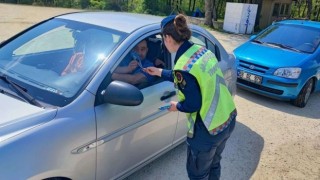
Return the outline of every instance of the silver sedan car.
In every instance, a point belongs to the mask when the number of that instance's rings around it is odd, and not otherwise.
[[[186,137],[187,128],[184,114],[177,112],[169,112],[165,109],[158,108],[173,100],[177,100],[174,83],[156,77],[152,82],[133,85],[119,80],[113,80],[112,74],[125,60],[132,57],[132,50],[141,40],[146,40],[148,45],[147,59],[156,65],[155,59],[159,59],[163,62],[161,67],[172,70],[174,54],[170,54],[162,45],[160,23],[163,17],[137,14],[109,12],[82,12],[61,15],[48,19],[29,28],[5,41],[0,44],[0,179],[30,180],[49,179],[75,179],[80,180],[103,179],[121,179],[183,142]],[[189,25],[193,32],[191,42],[205,46],[215,54],[223,71],[230,92],[235,95],[236,79],[234,56],[228,54],[218,41],[207,30],[195,25]]]

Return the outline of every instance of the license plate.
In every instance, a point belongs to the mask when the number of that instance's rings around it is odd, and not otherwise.
[[[259,76],[245,72],[246,71],[238,71],[238,78],[244,79],[244,80],[252,82],[257,84],[261,84],[262,82],[262,78],[263,77]]]

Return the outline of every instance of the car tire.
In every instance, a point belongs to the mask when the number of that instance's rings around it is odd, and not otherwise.
[[[298,96],[294,101],[293,99],[293,105],[294,105],[301,108],[305,107],[308,101],[313,88],[313,79],[309,79],[302,89],[301,90]]]

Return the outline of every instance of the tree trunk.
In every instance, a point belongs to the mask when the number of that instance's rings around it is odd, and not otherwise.
[[[320,7],[317,7],[316,10],[315,21],[319,21]]]
[[[312,9],[312,0],[308,0],[306,1],[307,3],[308,8],[307,13],[307,19],[311,20],[309,19],[311,19]]]
[[[217,8],[217,14],[219,19],[219,15],[221,14],[224,7],[223,8],[224,0],[219,0],[219,2]],[[223,16],[224,16],[224,15],[223,14]]]
[[[217,17],[218,19],[217,14],[217,3],[218,5],[217,1],[219,0],[213,0],[212,5],[213,6],[212,9],[213,13],[212,11],[212,19],[215,21],[217,21]]]
[[[207,25],[211,27],[213,27],[212,16],[213,12],[212,11],[212,6],[213,8],[212,4],[212,0],[205,0],[205,25]]]
[[[195,1],[197,0],[193,0],[192,12],[196,11],[195,10]]]
[[[316,12],[315,19],[317,21],[319,21],[320,7],[319,5],[320,1],[318,0],[316,1],[316,5],[315,12]]]
[[[298,16],[300,19],[301,15],[301,4],[300,0],[297,1],[298,5]]]
[[[302,17],[305,18],[306,18],[305,11],[306,11],[306,7],[307,7],[305,2],[304,8],[302,13]]]

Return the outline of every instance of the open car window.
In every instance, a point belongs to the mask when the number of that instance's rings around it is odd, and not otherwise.
[[[112,80],[118,80],[126,82],[134,85],[140,89],[142,89],[158,83],[162,81],[160,77],[149,75],[148,73],[144,72],[143,68],[154,66],[155,67],[167,69],[172,65],[168,62],[169,58],[165,58],[165,54],[162,48],[162,39],[160,34],[154,34],[134,43],[133,47],[131,49],[124,57],[116,68],[112,75]]]

